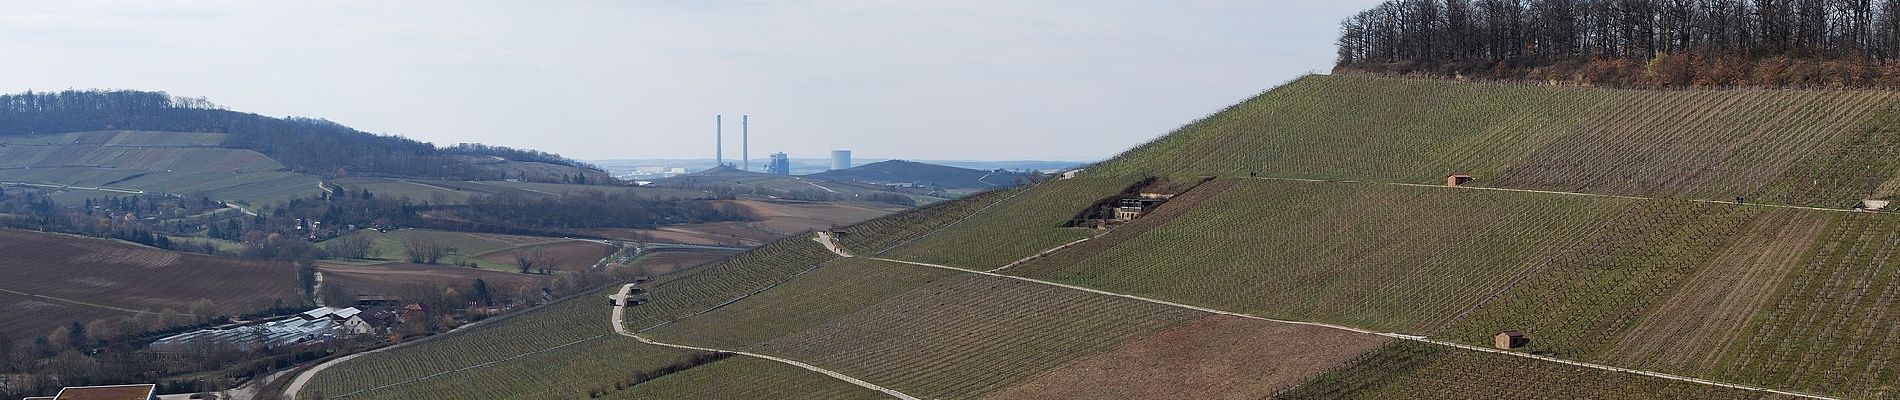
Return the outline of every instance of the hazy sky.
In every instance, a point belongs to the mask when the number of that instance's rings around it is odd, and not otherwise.
[[[0,16],[0,91],[106,88],[155,90],[208,99],[232,109],[276,116],[294,115],[326,118],[367,131],[396,134],[439,144],[477,142],[547,150],[582,159],[711,157],[713,114],[727,114],[728,157],[738,158],[738,115],[753,115],[753,158],[782,150],[796,157],[823,157],[830,148],[851,148],[862,158],[961,159],[1100,159],[1297,76],[1330,68],[1337,21],[1376,0],[1330,1],[517,1],[269,1],[5,1]]]

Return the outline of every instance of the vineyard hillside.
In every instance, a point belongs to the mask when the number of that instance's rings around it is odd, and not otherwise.
[[[1448,81],[1342,75],[1305,77],[1228,108],[1094,167],[1094,175],[1250,176],[1442,184],[1447,174],[1472,174],[1475,185],[1643,196],[1726,200],[1740,196],[1763,202],[1843,208],[1863,198],[1886,198],[1900,188],[1900,127],[1894,107],[1900,95],[1884,91],[1727,90],[1719,91],[1645,91],[1546,86],[1460,83]]]
[[[1900,258],[1900,214],[1849,208],[1900,189],[1900,94],[1870,91],[1646,91],[1467,83],[1354,76],[1313,76],[1290,83],[1071,176],[987,191],[815,234],[793,236],[709,265],[669,272],[637,285],[638,305],[626,307],[623,328],[647,341],[743,353],[606,396],[780,396],[763,388],[709,386],[715,371],[772,365],[747,379],[834,397],[858,397],[843,381],[924,398],[1784,398],[1807,395],[1835,398],[1894,398],[1900,377]],[[376,387],[344,376],[403,366],[397,377],[464,377],[554,363],[555,345],[621,342],[601,325],[609,306],[588,300],[564,302],[516,318],[559,326],[545,333],[499,332],[515,319],[451,334],[442,340],[495,353],[468,360],[444,360],[432,342],[402,347],[339,365],[325,386]],[[474,344],[544,334],[558,337],[523,346]],[[1447,174],[1473,174],[1470,185],[1445,185]],[[639,346],[609,348],[619,357],[643,357]],[[1511,331],[1522,336],[1495,349],[1497,334]],[[591,347],[575,360],[603,363]],[[784,366],[827,371],[830,376],[799,373]]]

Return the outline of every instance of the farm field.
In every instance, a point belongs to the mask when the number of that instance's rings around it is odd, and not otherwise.
[[[372,236],[372,260],[345,260],[338,263],[355,264],[376,264],[401,261],[405,258],[404,243],[411,240],[427,241],[456,249],[441,260],[441,264],[456,265],[473,262],[480,268],[498,271],[519,271],[512,257],[517,253],[528,254],[538,249],[564,268],[578,268],[592,265],[605,256],[609,246],[603,243],[554,238],[482,233],[457,232],[417,229],[403,229],[386,232],[365,229],[353,234]]]
[[[1385,338],[1316,327],[1277,323],[1220,315],[1210,315],[1144,338],[1132,340],[1105,352],[1082,358],[1014,386],[986,395],[985,399],[1114,398],[1168,398],[1190,393],[1211,398],[1268,398],[1379,347]]]
[[[397,349],[364,355],[318,373],[299,394],[301,399],[327,398],[486,399],[585,398],[587,391],[638,372],[657,369],[689,357],[693,352],[643,344],[613,333],[608,320],[611,309],[604,300],[609,291],[597,290],[510,318],[466,328]]]
[[[795,334],[783,336],[749,347],[755,351],[802,360],[923,398],[975,398],[1031,378],[1083,356],[1111,349],[1123,342],[1169,329],[1205,314],[1198,312],[996,277],[965,275],[928,283],[887,300]]]
[[[737,251],[725,251],[682,249],[664,249],[645,252],[626,265],[635,269],[644,275],[652,276],[669,274],[726,258],[737,253]]]
[[[391,295],[407,298],[417,298],[417,295],[405,295],[437,285],[442,285],[460,290],[471,287],[475,279],[482,279],[490,290],[500,294],[508,294],[520,298],[530,298],[525,295],[544,286],[545,281],[553,277],[545,275],[530,275],[508,272],[442,265],[391,263],[368,266],[357,266],[328,263],[319,263],[319,269],[324,273],[324,284],[326,289],[332,286],[339,288],[344,296],[353,297],[357,295]]]
[[[1634,202],[1620,199],[1373,185],[1244,180],[1210,198],[1199,199],[1201,187],[1181,198],[1199,204],[1185,210],[1163,205],[1156,216],[1173,220],[1160,226],[1129,225],[1133,237],[1104,236],[1106,247],[1077,246],[1003,272],[1277,318],[1329,322],[1388,331],[1428,332],[1448,322],[1576,238],[1588,236]]]
[[[1641,91],[1453,82],[1344,75],[1313,76],[1279,87],[1186,126],[1091,169],[1089,175],[1133,176],[1260,175],[1279,177],[1434,183],[1453,173],[1473,174],[1476,185],[1645,196],[1718,199],[1746,196],[1765,202],[1842,208],[1874,192],[1899,172],[1900,137],[1880,122],[1894,120],[1896,95],[1891,92],[1755,90],[1705,91]]]
[[[1520,399],[1639,398],[1757,399],[1779,398],[1756,392],[1654,378],[1640,375],[1590,369],[1517,357],[1450,348],[1408,341],[1395,341],[1377,350],[1352,360],[1350,365],[1318,376],[1299,387],[1274,397],[1281,399],[1447,399],[1470,398]]]
[[[877,218],[892,213],[889,211],[846,204],[820,203],[769,202],[753,200],[724,200],[713,202],[717,205],[735,207],[746,211],[755,221],[743,223],[744,225],[763,230],[788,235],[807,231],[828,229],[833,226],[848,225]]]
[[[855,254],[880,254],[906,241],[945,227],[1001,200],[1022,189],[983,192],[953,200],[936,203],[846,227],[843,234],[837,237],[840,245]]]
[[[287,304],[301,304],[293,268],[288,264],[232,259],[173,252],[105,240],[5,229],[0,231],[0,273],[0,294],[8,301],[0,305],[0,313],[8,314],[0,331],[10,337],[21,338],[43,335],[55,327],[83,319],[169,311],[184,314],[196,303],[208,303],[209,311],[220,313],[248,312],[268,308],[281,301]]]
[[[1066,228],[1062,226],[1102,198],[1118,194],[1134,182],[1130,180],[1103,178],[1053,181],[1027,189],[1021,195],[969,217],[966,221],[933,233],[890,251],[890,258],[979,270],[994,269],[1049,248],[1094,235],[1097,231],[1087,228]]]
[[[180,132],[139,131],[94,131],[39,135],[0,135],[0,144],[60,146],[67,145],[98,146],[118,146],[135,147],[139,146],[158,147],[216,147],[221,145],[230,135],[219,133]]]
[[[464,204],[472,197],[512,191],[544,196],[558,196],[580,191],[596,191],[610,193],[631,193],[650,198],[680,198],[684,199],[705,198],[710,196],[708,192],[660,188],[525,182],[491,181],[463,181],[366,177],[354,177],[331,180],[335,185],[351,190],[368,190],[374,194],[433,204]]]
[[[776,285],[838,257],[808,237],[799,236],[786,238],[714,264],[658,277],[642,286],[649,294],[651,303],[627,309],[624,321],[628,328],[636,332],[698,313],[740,297]]]
[[[1667,297],[1732,243],[1758,209],[1722,205],[1669,201],[1647,201],[1614,218],[1618,222],[1604,227],[1600,234],[1583,238],[1571,247],[1537,265],[1538,272],[1498,295],[1444,331],[1442,338],[1476,344],[1487,344],[1498,331],[1513,329],[1525,332],[1532,340],[1523,350],[1570,359],[1587,359],[1606,350],[1623,333],[1633,328],[1641,317],[1666,301]]]
[[[685,343],[718,348],[741,348],[802,331],[887,300],[933,282],[954,278],[956,272],[859,258],[837,259],[814,271],[767,291],[707,314],[684,319],[648,332],[651,338],[668,342]]]
[[[1900,299],[1900,261],[1892,258],[1895,249],[1900,247],[1900,218],[1886,214],[1852,214],[1828,221],[1825,228],[1768,299],[1729,340],[1715,368],[1716,378],[1854,397],[1893,397],[1900,378],[1900,365],[1893,361],[1900,349],[1900,313],[1893,304]]]
[[[602,397],[612,399],[809,399],[816,400],[881,399],[890,398],[883,394],[820,374],[772,361],[749,357],[733,357],[673,374]]]
[[[669,225],[652,229],[594,229],[586,232],[591,235],[629,241],[736,247],[753,247],[762,245],[782,237],[779,233],[752,228],[741,222],[728,221],[710,223]]]

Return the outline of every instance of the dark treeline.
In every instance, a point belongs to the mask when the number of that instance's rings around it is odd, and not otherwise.
[[[226,110],[200,98],[179,98],[162,92],[94,91],[32,92],[0,96],[0,135],[24,135],[106,130],[132,130],[230,133],[225,146],[255,150],[272,157],[295,171],[337,177],[353,174],[477,180],[514,179],[506,171],[457,159],[455,155],[492,155],[518,161],[544,162],[593,169],[597,168],[547,153],[484,146],[438,149],[432,144],[389,135],[368,134],[327,120],[304,118],[276,118]]]
[[[466,206],[452,207],[454,215],[462,220],[497,226],[556,231],[576,229],[609,228],[653,228],[661,225],[745,220],[749,217],[744,211],[731,207],[722,207],[700,200],[660,199],[645,198],[626,193],[606,193],[598,191],[579,191],[556,197],[538,197],[515,192],[507,192],[471,199]]]
[[[599,171],[603,169],[595,165],[566,158],[557,154],[527,149],[519,149],[503,146],[495,146],[471,143],[462,143],[440,149],[445,153],[454,154],[497,157],[506,160],[524,162],[533,162],[562,165]]]
[[[1900,56],[1900,0],[1391,0],[1343,22],[1337,70],[1361,72],[1440,75],[1487,79],[1522,79],[1652,87],[1805,86],[1900,86],[1900,68],[1889,68],[1887,62]]]

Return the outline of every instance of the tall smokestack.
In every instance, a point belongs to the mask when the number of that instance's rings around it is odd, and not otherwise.
[[[722,115],[716,114],[716,162],[717,166],[724,166],[723,157],[723,124]]]
[[[742,115],[742,157],[744,169],[746,171],[750,171],[749,162],[749,115]]]

